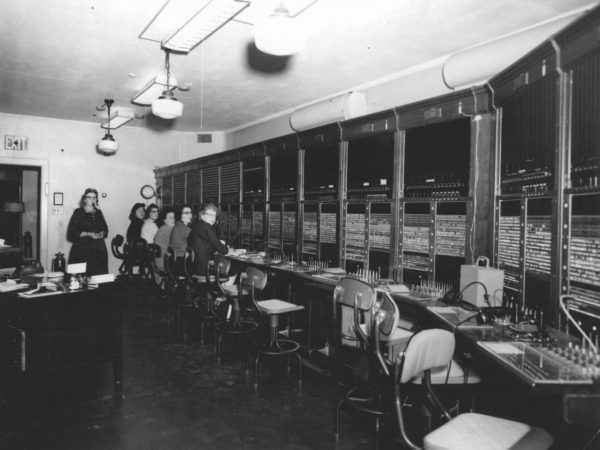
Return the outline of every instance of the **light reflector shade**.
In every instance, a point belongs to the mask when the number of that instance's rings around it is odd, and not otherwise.
[[[291,17],[287,9],[282,7],[278,7],[268,16],[257,22],[254,27],[255,46],[261,51],[272,55],[281,56],[291,55],[300,52],[304,46],[306,39],[304,32],[298,24],[297,20]]]
[[[156,99],[167,89],[167,78],[166,74],[159,74],[149,82],[138,92],[132,97],[132,102],[139,105],[149,106]],[[177,80],[171,74],[169,77],[169,88],[173,88],[177,87]],[[111,123],[111,129],[113,126],[111,121]]]
[[[183,110],[183,104],[175,98],[167,91],[157,99],[152,102],[152,113],[157,116],[164,119],[171,120],[176,118],[181,117]]]
[[[110,155],[115,154],[118,149],[119,145],[110,134],[107,133],[98,143],[97,147],[100,152],[106,155]]]
[[[238,0],[209,0],[208,2],[199,2],[199,9],[189,18],[185,22],[178,24],[178,29],[161,42],[163,48],[178,52],[187,53],[211,35],[229,21],[250,4],[250,1]]]
[[[125,124],[129,122],[135,118],[134,112],[130,110],[126,109],[118,109],[111,113],[110,118],[110,129],[116,129]],[[107,129],[109,124],[109,119],[108,118],[101,123],[101,127]]]

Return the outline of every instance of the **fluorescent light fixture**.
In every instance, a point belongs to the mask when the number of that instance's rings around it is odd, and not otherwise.
[[[161,42],[164,48],[177,52],[187,53],[212,34],[250,4],[249,0],[168,0],[140,35],[140,38]]]
[[[187,53],[193,49],[234,17],[245,8],[249,6],[250,1],[230,0],[210,0],[175,32],[162,41],[162,47],[177,52]]]
[[[116,129],[125,124],[129,122],[135,118],[134,112],[130,110],[126,109],[118,109],[113,112],[110,117],[101,123],[101,127],[107,129],[111,128]]]
[[[167,88],[167,74],[159,74],[149,82],[138,92],[132,97],[132,102],[139,105],[150,106],[154,100],[158,99]],[[177,85],[177,80],[171,74],[169,77],[169,88],[174,89]]]

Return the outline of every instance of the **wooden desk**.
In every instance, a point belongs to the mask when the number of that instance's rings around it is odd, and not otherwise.
[[[22,264],[22,258],[21,249],[16,247],[6,246],[0,246],[0,268],[11,267],[17,267]]]
[[[119,282],[101,284],[98,288],[63,293],[41,297],[22,298],[15,292],[0,294],[0,314],[2,337],[0,344],[5,355],[9,355],[8,362],[3,368],[3,374],[11,380],[32,380],[45,375],[78,367],[83,365],[102,362],[109,362],[113,363],[114,391],[116,396],[122,396],[122,368],[123,362],[122,339],[122,309],[121,300],[117,294],[123,283]]]

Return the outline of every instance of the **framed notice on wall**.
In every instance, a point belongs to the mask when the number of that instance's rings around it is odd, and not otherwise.
[[[63,193],[61,192],[54,192],[53,197],[53,205],[56,206],[62,206],[63,204]]]

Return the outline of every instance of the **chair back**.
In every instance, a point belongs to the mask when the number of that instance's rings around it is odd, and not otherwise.
[[[161,270],[159,266],[156,263],[157,259],[162,257],[162,252],[160,247],[156,244],[152,243],[153,244],[148,244],[146,253],[147,257],[147,263],[153,273],[160,276],[164,276],[164,270]]]
[[[133,241],[128,241],[125,245],[125,254],[127,265],[127,269],[130,275],[131,275],[133,267],[138,266],[140,274],[144,275],[147,268],[145,264],[145,259],[147,243],[145,239],[140,238]]]
[[[268,277],[266,273],[259,269],[255,267],[250,266],[246,268],[240,280],[243,288],[253,288],[260,291],[264,290],[267,283]]]
[[[231,263],[229,259],[222,255],[218,254],[214,256],[214,263],[213,267],[215,276],[219,279],[219,277],[224,277],[228,275],[230,269]]]
[[[177,265],[176,263],[177,259],[175,251],[170,245],[164,255],[164,269],[167,276],[171,281],[177,280],[179,276],[183,274],[184,269],[182,264],[182,267],[176,267]]]
[[[111,241],[111,249],[112,253],[115,258],[123,260],[125,257],[125,253],[124,255],[123,251],[119,248],[122,247],[125,241],[123,236],[119,234],[117,234]]]
[[[334,291],[334,320],[336,320],[341,328],[341,333],[342,345],[356,346],[358,340],[365,349],[369,344],[369,336],[371,332],[371,326],[373,309],[375,305],[376,295],[375,289],[369,284],[355,278],[345,277],[338,282]]]
[[[420,331],[413,336],[409,342],[400,360],[400,372],[398,381],[403,384],[412,380],[415,376],[433,368],[446,366],[451,362],[455,347],[455,340],[454,336],[451,332],[440,329],[429,329]]]
[[[391,335],[393,331],[399,326],[400,313],[397,305],[387,292],[383,292],[381,298],[377,304],[377,310],[382,313],[377,315],[378,323],[379,338],[384,339]]]
[[[114,257],[123,261],[118,269],[119,273],[123,274],[127,272],[127,268],[125,250],[125,240],[122,235],[118,234],[111,241],[111,250]]]

